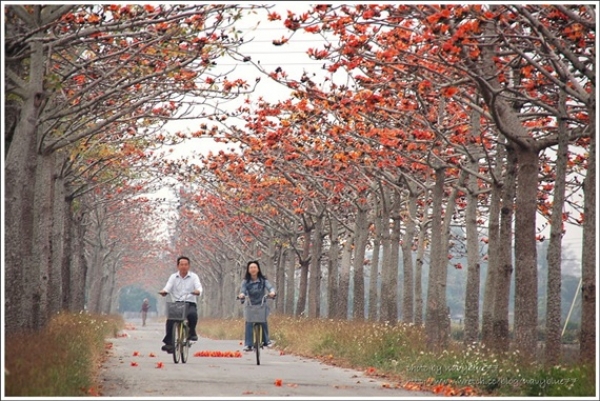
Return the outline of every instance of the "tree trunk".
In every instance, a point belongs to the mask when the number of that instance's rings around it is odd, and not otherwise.
[[[322,249],[323,237],[322,233],[323,229],[323,215],[315,216],[314,232],[313,232],[310,263],[310,274],[309,297],[308,301],[309,305],[308,316],[314,318],[320,318],[320,308],[321,282],[322,274],[321,269]]]
[[[338,297],[336,301],[336,318],[343,319],[348,319],[350,315],[348,314],[349,302],[350,267],[351,263],[352,251],[354,244],[354,234],[350,232],[346,232],[346,239],[342,251],[342,256],[340,266],[340,273],[338,291]]]
[[[558,122],[559,138],[556,160],[553,200],[550,224],[550,240],[547,255],[548,263],[545,338],[545,365],[551,367],[559,364],[561,355],[561,274],[562,240],[564,223],[563,218],[563,211],[565,200],[565,193],[568,155],[569,135],[566,124],[565,93],[561,91],[559,108],[562,115]]]
[[[595,119],[596,114],[595,107],[595,101],[591,101],[588,109],[590,125],[590,135],[589,154],[587,164],[587,170],[583,185],[584,195],[583,247],[582,252],[582,301],[580,343],[580,361],[593,364],[597,357],[596,342],[596,328],[595,324],[597,316],[596,297],[596,223],[596,154]]]
[[[357,207],[355,226],[354,266],[354,273],[353,277],[354,283],[353,306],[353,316],[355,320],[365,320],[365,286],[364,265],[366,249],[368,239],[368,219],[367,210]]]
[[[519,116],[520,105],[513,102],[507,97],[499,96],[503,88],[498,79],[499,71],[493,60],[497,55],[498,50],[492,42],[481,48],[481,64],[472,64],[473,71],[483,98],[498,129],[514,145],[518,160],[515,223],[515,340],[524,357],[534,356],[537,346],[537,270],[536,225],[538,170],[539,161],[535,142],[521,122]],[[496,26],[493,21],[487,21],[482,26],[485,36],[495,41]]]
[[[447,312],[442,309],[441,296],[442,287],[441,283],[442,277],[442,270],[447,262],[447,256],[442,254],[443,248],[442,243],[443,237],[442,232],[443,228],[442,221],[442,207],[444,191],[444,182],[445,176],[443,168],[436,169],[435,175],[436,181],[432,195],[433,197],[432,215],[431,258],[429,273],[427,293],[427,304],[425,322],[425,329],[427,345],[428,349],[433,351],[442,349],[442,323],[443,315]]]
[[[494,170],[494,181],[492,184],[489,206],[488,233],[487,247],[488,260],[487,273],[485,281],[482,317],[482,341],[485,346],[493,350],[494,346],[493,330],[494,302],[497,287],[500,263],[499,246],[501,188],[500,184],[504,157],[504,146],[498,143],[497,150],[498,153],[496,158]]]
[[[76,255],[71,254],[72,243],[73,239],[72,227],[74,218],[70,199],[67,195],[67,191],[64,180],[60,180],[61,190],[57,190],[57,193],[62,193],[62,217],[63,223],[62,250],[60,251],[61,279],[62,298],[61,309],[69,311],[71,310],[71,302],[73,295],[73,290],[71,280],[71,276],[70,267],[72,259],[76,259]]]
[[[71,212],[69,208],[66,199],[65,183],[62,174],[57,174],[55,181],[54,200],[54,208],[53,213],[54,217],[53,234],[53,252],[52,271],[58,275],[57,289],[52,289],[52,302],[57,302],[50,307],[52,313],[68,309],[69,278],[68,269],[68,260],[71,256],[67,251],[70,235],[68,231],[67,214]],[[57,166],[57,172],[60,167]],[[66,273],[67,277],[63,277]]]
[[[285,249],[287,267],[286,268],[287,275],[286,282],[285,314],[292,316],[294,315],[294,304],[296,291],[295,290],[295,279],[296,267],[294,255],[292,250],[288,248]]]
[[[47,155],[40,155],[38,159],[36,174],[34,205],[34,238],[31,251],[33,263],[30,275],[31,279],[29,289],[33,292],[29,295],[38,301],[33,304],[33,327],[45,327],[51,315],[48,296],[51,285],[49,283],[52,277],[53,281],[60,278],[52,274],[52,244],[54,185],[54,157]]]
[[[518,162],[515,224],[515,344],[525,357],[534,357],[537,349],[538,306],[537,291],[537,265],[536,226],[538,173],[539,163],[538,152],[532,149],[517,147],[517,158]]]
[[[279,253],[276,277],[277,287],[276,286],[277,295],[277,299],[275,305],[275,311],[279,314],[283,315],[285,311],[286,287],[286,282],[285,278],[286,270],[286,262],[287,254],[286,250],[283,246],[279,246]]]
[[[33,240],[34,216],[33,201],[37,158],[36,154],[37,120],[42,107],[44,97],[43,78],[45,66],[43,44],[36,36],[44,36],[41,32],[31,38],[29,62],[28,98],[24,99],[19,118],[5,161],[5,190],[4,209],[5,254],[4,265],[6,270],[4,275],[5,283],[5,334],[11,334],[24,329],[32,329],[32,312],[35,305],[39,301],[32,298],[34,284],[24,279],[38,270],[32,268],[31,245]]]
[[[416,226],[415,221],[417,217],[417,193],[409,186],[408,197],[408,201],[405,218],[405,234],[402,241],[403,269],[403,274],[402,321],[406,323],[413,323],[414,319],[414,299],[413,254]]]
[[[67,229],[69,232],[70,240],[67,252],[71,255],[68,268],[69,272],[69,311],[74,312],[84,311],[85,307],[86,286],[88,271],[84,249],[85,226],[82,222],[83,218],[83,213],[81,210],[75,211],[72,205],[72,198],[68,198],[69,205],[68,209],[72,212],[66,214],[69,218]]]
[[[373,239],[373,250],[370,269],[369,298],[369,302],[368,319],[372,321],[378,321],[380,317],[378,313],[379,309],[378,304],[379,297],[378,296],[378,292],[380,277],[380,271],[379,267],[380,263],[381,237],[382,227],[380,202],[376,202],[376,210],[374,222],[375,226],[375,231]]]
[[[388,275],[386,279],[389,283],[389,287],[388,289],[390,292],[389,297],[390,303],[388,307],[388,320],[396,325],[399,319],[399,297],[402,296],[398,294],[399,287],[398,282],[398,278],[400,258],[400,250],[401,222],[399,213],[395,213],[392,217],[392,224],[390,238],[390,243],[391,267],[388,271]],[[395,207],[399,207],[399,198],[395,203]]]
[[[467,192],[467,203],[465,215],[466,224],[467,272],[467,277],[465,306],[464,343],[468,344],[477,342],[479,338],[479,306],[480,274],[479,251],[479,238],[477,226],[478,187],[475,175],[468,177]],[[478,163],[474,159],[467,167],[472,171],[478,171]]]
[[[512,144],[506,145],[507,155],[507,166],[502,188],[502,203],[500,219],[500,224],[499,247],[498,252],[499,258],[497,263],[499,268],[495,288],[495,292],[493,316],[493,336],[496,352],[508,352],[510,343],[509,332],[509,308],[510,286],[513,269],[513,257],[512,253],[513,231],[513,219],[514,201],[516,189],[516,153]]]
[[[392,288],[389,278],[392,274],[391,234],[390,229],[391,201],[385,190],[382,190],[381,198],[382,202],[381,214],[382,228],[381,242],[382,250],[382,266],[381,295],[380,320],[384,321],[395,322],[397,318],[393,311],[393,306],[395,303],[395,296],[396,288]]]
[[[328,284],[328,310],[327,317],[332,318],[339,317],[336,312],[337,308],[339,293],[338,294],[339,283],[338,285],[339,277],[338,264],[340,255],[338,221],[334,218],[329,218],[329,224],[330,228],[329,232],[330,242],[328,262],[328,276],[327,280]]]
[[[303,241],[303,255],[300,261],[300,267],[301,271],[300,278],[299,294],[298,301],[296,307],[296,316],[306,316],[306,307],[308,284],[308,272],[310,260],[310,247],[312,227],[305,226],[304,236]]]
[[[456,201],[459,192],[459,188],[462,188],[468,174],[465,170],[462,170],[458,180],[446,202],[446,209],[443,214],[444,215],[442,229],[440,246],[443,248],[439,251],[441,257],[439,291],[439,310],[442,312],[439,318],[440,332],[440,346],[445,349],[449,340],[451,329],[451,324],[450,317],[451,313],[450,309],[447,305],[447,291],[448,261],[445,255],[449,255],[450,235],[451,225],[456,206]]]
[[[424,255],[427,248],[427,233],[430,220],[424,218],[420,226],[417,247],[415,275],[415,317],[414,321],[417,326],[423,326],[424,310],[424,304],[422,286],[422,273],[424,261]]]
[[[466,178],[467,181],[466,186],[467,190],[466,197],[467,204],[465,213],[467,260],[467,280],[465,302],[465,315],[464,340],[466,344],[477,342],[479,338],[479,326],[480,274],[479,251],[479,236],[477,226],[478,190],[477,177],[471,175]],[[469,171],[479,171],[479,159],[486,155],[480,153],[478,147],[473,145],[469,145],[467,167]],[[474,109],[470,115],[472,126],[468,134],[471,143],[475,143],[475,139],[479,136],[481,128],[480,125],[480,113]]]

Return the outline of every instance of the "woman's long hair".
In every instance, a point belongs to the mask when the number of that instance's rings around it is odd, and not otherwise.
[[[249,268],[251,264],[256,264],[258,268],[258,273],[257,275],[259,279],[265,280],[268,278],[262,273],[260,265],[258,260],[248,261],[246,268],[245,280],[250,283],[251,277],[251,276],[249,272]]]

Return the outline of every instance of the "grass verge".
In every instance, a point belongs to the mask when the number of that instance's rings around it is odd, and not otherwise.
[[[511,396],[594,396],[596,392],[596,365],[581,366],[573,363],[548,369],[537,363],[525,362],[518,352],[494,353],[477,344],[467,346],[453,340],[447,349],[440,353],[433,353],[426,350],[424,329],[412,325],[320,319],[312,319],[273,315],[269,319],[270,338],[277,342],[277,348],[283,352],[318,359],[330,364],[364,371],[368,374],[382,378],[388,386],[400,387],[411,390],[423,390],[448,396],[456,395]],[[242,339],[244,327],[242,319],[219,320],[215,319],[201,319],[197,328],[203,336],[216,339]]]
[[[32,396],[71,396],[98,395],[95,381],[102,359],[106,353],[106,337],[115,337],[124,324],[122,316],[113,316],[84,314],[60,313],[53,317],[45,328],[37,332],[29,331],[5,336],[5,395],[13,397]]]

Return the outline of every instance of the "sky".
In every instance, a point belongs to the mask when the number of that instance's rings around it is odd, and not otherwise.
[[[309,9],[309,3],[295,2],[276,2],[269,12],[276,12],[281,16],[282,20],[270,21],[266,18],[267,11],[260,10],[254,15],[246,15],[239,23],[239,29],[245,32],[244,37],[245,44],[241,47],[241,53],[250,56],[253,62],[258,62],[269,72],[275,71],[276,67],[281,67],[292,78],[300,78],[304,70],[318,76],[324,76],[322,61],[311,60],[305,53],[309,47],[321,48],[325,43],[319,35],[305,33],[300,30],[294,33],[293,37],[289,42],[279,46],[272,45],[273,40],[289,36],[291,32],[284,27],[283,23],[289,10],[295,13],[305,12]],[[229,72],[232,68],[236,69],[229,74],[229,78],[240,77],[252,84],[257,76],[261,78],[255,92],[250,96],[254,99],[262,98],[272,103],[289,98],[290,89],[274,82],[256,69],[251,63],[240,63],[228,57],[217,62],[217,67],[213,72]],[[190,149],[205,154],[209,151],[225,149],[225,146],[208,139],[197,139],[177,148],[171,156],[176,157],[189,153]],[[171,122],[167,126],[168,131],[193,130],[198,123],[194,121]],[[234,110],[241,105],[244,97],[240,97],[238,101],[233,101],[221,106]],[[342,75],[340,71],[337,80]]]

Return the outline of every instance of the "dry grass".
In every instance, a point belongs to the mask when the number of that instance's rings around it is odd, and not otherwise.
[[[36,332],[25,332],[5,337],[5,395],[10,396],[68,396],[97,395],[94,386],[95,377],[100,363],[105,353],[105,338],[115,336],[124,323],[120,316],[98,316],[83,314],[60,313],[55,316],[43,330]]]
[[[549,395],[590,396],[595,394],[595,366],[580,366],[573,364],[547,369],[537,363],[526,363],[517,352],[495,354],[478,344],[467,346],[453,340],[447,349],[440,353],[431,353],[426,348],[423,328],[400,323],[395,325],[374,322],[299,318],[273,314],[269,319],[270,337],[277,342],[276,347],[286,353],[319,359],[329,364],[363,370],[369,374],[382,377],[403,387],[413,389],[424,389],[448,395],[512,395],[545,396]],[[197,329],[204,336],[217,339],[243,339],[243,319],[218,320],[214,319],[201,319]]]

